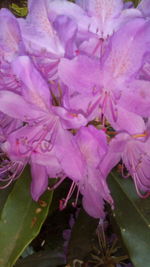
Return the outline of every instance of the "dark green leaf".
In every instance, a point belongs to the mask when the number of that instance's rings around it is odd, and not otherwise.
[[[13,184],[9,185],[7,188],[0,190],[0,216],[2,211],[2,210],[7,199],[13,187]]]
[[[31,179],[29,179],[30,175],[27,168],[22,175],[15,184],[5,204],[1,214],[0,223],[0,267],[9,267],[13,265],[24,250],[31,241],[36,237],[39,232],[44,221],[47,215],[52,198],[52,193],[46,192],[41,198],[41,202],[37,203],[33,201],[30,195],[30,185]]]
[[[98,224],[98,220],[93,218],[88,215],[85,211],[81,210],[78,217],[76,222],[73,227],[71,234],[71,237],[68,248],[68,262],[72,262],[75,259],[83,260],[92,249],[92,243],[91,241],[96,229],[96,227]]]
[[[66,263],[65,258],[65,256],[63,252],[56,251],[52,251],[52,252],[49,250],[45,251],[42,251],[34,254],[22,260],[19,260],[15,267],[50,267],[56,267],[60,265],[64,265]]]
[[[116,222],[120,229],[121,236],[126,247],[130,257],[135,267],[150,267],[150,257],[149,253],[150,247],[150,198],[146,199],[141,199],[138,197],[131,179],[125,179],[121,177],[116,173],[112,173],[109,179],[109,183],[112,194],[115,204],[115,210],[113,211],[113,215]]]

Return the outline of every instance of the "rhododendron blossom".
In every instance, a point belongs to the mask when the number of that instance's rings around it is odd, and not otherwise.
[[[125,3],[121,0],[78,0],[74,3],[64,0],[28,0],[28,15],[24,18],[17,18],[6,9],[0,9],[0,164],[0,188],[4,188],[19,177],[28,163],[31,168],[32,181],[31,186],[31,194],[34,201],[38,201],[40,197],[47,189],[51,190],[56,189],[67,177],[72,181],[66,197],[60,200],[60,210],[65,208],[72,195],[77,193],[73,205],[77,205],[80,193],[84,209],[92,216],[96,218],[105,218],[104,205],[107,201],[113,209],[114,204],[107,183],[109,174],[114,167],[121,163],[122,179],[131,176],[134,182],[137,193],[140,197],[144,198],[150,195],[150,143],[149,128],[150,106],[150,41],[149,0],[142,0],[138,7],[134,8],[131,2]],[[49,178],[57,178],[56,183],[50,186]]]

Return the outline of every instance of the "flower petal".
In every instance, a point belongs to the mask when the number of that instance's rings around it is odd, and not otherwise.
[[[52,109],[56,112],[54,113],[57,114],[61,119],[63,127],[67,129],[76,128],[80,128],[78,127],[85,126],[87,124],[87,120],[82,114],[69,111],[68,111],[62,107],[55,107]]]
[[[150,26],[149,28],[150,23],[145,21],[144,19],[138,18],[140,19],[135,19],[126,24],[115,33],[111,40],[112,44],[112,47],[110,52],[107,58],[104,63],[104,72],[107,73],[107,72],[112,74],[112,80],[119,79],[128,79],[132,76],[136,74],[136,73],[140,68],[143,62],[142,61],[144,55],[149,49],[148,43],[150,42]],[[124,47],[124,43],[126,44]]]
[[[97,130],[94,126],[90,125],[92,126],[84,127],[80,128],[80,129],[78,132],[75,137],[82,153],[84,156],[88,165],[94,168],[98,166],[99,162],[101,161],[105,154],[107,150],[107,143],[106,136],[104,132],[100,130]]]
[[[150,7],[149,9],[150,5],[150,0],[142,0],[139,4],[137,8],[142,12],[144,16],[149,17],[150,17]]]
[[[100,65],[98,60],[94,60],[89,57],[85,56],[78,56],[72,60],[64,59],[61,60],[58,68],[58,72],[61,79],[70,89],[71,93],[76,92],[88,93],[92,91],[99,83],[98,77],[100,76]]]
[[[100,37],[105,38],[107,38],[107,36],[112,34],[114,30],[114,18],[118,17],[120,14],[123,8],[123,4],[122,0],[104,0],[106,1],[100,0],[94,0],[92,1],[88,0],[86,4],[88,7],[88,13],[96,19],[95,23],[97,24],[95,26],[98,30],[98,34],[100,34]]]
[[[112,114],[111,110],[107,109],[106,116],[108,120],[111,124],[113,128],[117,131],[126,131],[131,134],[136,134],[143,133],[145,130],[145,124],[143,118],[135,113],[131,112],[124,108],[118,105],[116,107],[117,118],[116,121],[114,119],[112,115]]]
[[[47,8],[47,4],[45,0],[42,1],[40,0],[35,1],[30,1],[29,6],[29,12],[26,19],[20,19],[19,21],[22,32],[22,35],[25,42],[26,48],[30,53],[35,54],[37,52],[44,53],[42,52],[49,53],[56,56],[54,57],[59,57],[63,56],[64,52],[63,46],[62,46],[58,37],[54,30],[51,22],[48,18]]]
[[[85,162],[78,146],[73,135],[69,132],[68,131],[63,129],[61,125],[59,125],[57,129],[57,134],[55,142],[55,146],[54,151],[55,149],[56,156],[64,171],[66,175],[67,176],[77,182],[83,179],[85,172]]]
[[[89,26],[90,20],[87,15],[85,11],[77,5],[75,3],[67,2],[69,1],[60,0],[56,0],[51,2],[50,2],[48,6],[48,14],[51,21],[54,21],[58,15],[64,15],[69,17],[75,21],[76,21],[77,25],[78,25],[78,29],[82,31],[87,31]]]
[[[141,116],[145,117],[149,117],[150,115],[150,83],[149,81],[137,80],[132,81],[134,82],[130,82],[128,86],[126,86],[125,90],[123,90],[121,97],[118,103],[124,108],[131,112],[133,112]]]
[[[13,118],[18,119],[22,121],[29,121],[30,119],[34,119],[44,116],[45,113],[43,111],[43,113],[36,109],[35,108],[34,106],[28,103],[19,95],[10,91],[6,91],[2,90],[0,92],[0,111],[1,111],[9,116]]]
[[[121,158],[122,153],[124,150],[124,149],[128,135],[126,134],[121,135],[119,134],[111,140],[109,144],[108,151],[105,155],[99,166],[100,172],[103,179],[106,179],[110,172],[119,162]]]
[[[44,193],[48,186],[48,176],[46,170],[46,168],[40,165],[33,163],[31,163],[31,172],[32,176],[31,189],[31,195],[34,201],[38,201],[39,197]]]
[[[77,49],[75,43],[76,39],[75,39],[77,31],[77,24],[72,19],[68,17],[63,15],[59,15],[55,20],[53,24],[54,27],[58,34],[59,38],[65,49],[65,57],[71,58],[74,56],[75,52]]]
[[[96,191],[91,188],[87,188],[87,189],[84,193],[82,201],[83,206],[86,212],[91,216],[95,218],[105,218],[104,205],[104,201],[100,196],[100,192]]]
[[[25,56],[21,56],[16,59],[12,64],[13,70],[14,72],[17,76],[20,81],[24,84],[25,88],[23,86],[22,91],[23,95],[26,101],[30,102],[30,103],[35,105],[41,109],[46,109],[50,108],[50,100],[51,102],[50,94],[48,86],[45,81],[42,77],[41,75],[36,69],[32,63],[29,57]]]
[[[21,37],[21,35],[18,22],[17,21],[17,20],[9,10],[5,9],[1,9],[0,12],[0,23],[1,27],[0,34],[0,56],[3,55],[3,59],[10,62],[16,55],[24,51],[22,42]]]

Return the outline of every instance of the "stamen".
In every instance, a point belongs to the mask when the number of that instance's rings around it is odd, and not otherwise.
[[[76,55],[79,55],[80,54],[80,50],[75,50]]]
[[[92,55],[96,55],[95,54],[100,47],[101,49],[100,48],[101,51],[100,52],[102,56],[103,49],[102,44],[103,46],[104,39],[102,38],[100,38],[97,44],[96,45],[96,46],[93,51],[92,54]]]
[[[114,109],[114,102],[113,104],[112,99],[109,95],[109,102],[110,108],[114,122],[118,121],[117,120],[118,115],[118,111],[116,107]]]
[[[11,162],[9,159],[5,159],[3,155],[3,158],[1,158],[0,171],[0,183],[4,184],[5,182],[5,185],[0,185],[0,189],[3,189],[7,187],[11,184],[11,182],[19,178],[24,169],[26,165],[26,163],[15,162]],[[5,156],[6,158],[6,155]]]
[[[108,92],[106,91],[105,90],[103,102],[102,104],[102,108],[101,106],[102,110],[103,115],[105,112],[106,107],[108,100]]]
[[[60,83],[58,81],[58,87],[57,85],[60,96],[60,99],[62,99],[62,91]]]
[[[10,179],[10,180],[6,185],[2,186],[0,186],[0,189],[5,189],[6,188],[12,183],[13,179]]]
[[[78,200],[80,191],[78,186],[76,197],[74,202],[72,202],[72,206],[75,208],[77,205]]]
[[[65,179],[67,177],[65,176],[61,178],[60,178],[58,182],[56,182],[53,186],[49,187],[48,188],[49,191],[55,190]]]
[[[148,192],[144,194],[141,193],[138,187],[138,186],[137,182],[141,184],[141,180],[138,175],[137,170],[138,165],[137,164],[136,168],[133,160],[133,156],[131,157],[132,171],[131,169],[132,173],[130,174],[132,174],[136,190],[137,193],[139,197],[144,199],[150,196],[150,192]]]
[[[117,132],[113,131],[107,131],[105,132],[109,135],[113,135],[114,136],[118,134]]]
[[[33,151],[37,151],[38,147],[42,152],[48,152],[52,150],[54,142],[55,142],[56,135],[57,121],[55,121],[53,120],[50,124],[45,126],[45,124],[39,131],[37,137],[37,133],[32,137],[29,140],[27,136],[26,136],[19,139],[16,139],[16,143],[17,149],[18,154],[25,155],[31,154]],[[48,134],[51,137],[48,139],[46,139],[47,137]],[[23,151],[21,151],[21,150],[21,145],[23,149]]]
[[[144,134],[138,134],[132,135],[133,138],[146,137],[147,135],[147,133],[142,133]]]
[[[65,209],[69,200],[74,192],[74,191],[76,187],[77,186],[75,182],[73,181],[70,188],[68,193],[66,199],[64,199],[60,200],[60,208],[59,206],[60,210],[61,210]]]
[[[129,171],[127,175],[125,175],[124,170],[124,165],[122,163],[121,168],[121,173],[123,177],[123,178],[127,178],[130,177],[130,174]]]
[[[138,177],[137,178],[137,173],[135,173],[133,179],[134,177],[134,182],[137,193],[139,197],[145,199],[150,196],[150,192],[147,192],[144,194],[141,193],[137,185],[137,181]]]
[[[96,100],[91,106],[91,104],[90,102],[88,108],[87,113],[90,114],[94,111],[99,104],[101,99],[101,98],[101,97],[97,99],[99,100]]]
[[[105,127],[105,116],[104,116],[106,108],[108,101],[108,92],[106,91],[105,90],[104,97],[101,107],[101,119],[103,127]]]

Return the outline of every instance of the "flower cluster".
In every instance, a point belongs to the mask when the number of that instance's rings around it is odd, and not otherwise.
[[[150,0],[142,0],[138,7],[134,8],[131,2],[125,3],[121,0],[78,0],[74,3],[63,0],[28,0],[28,14],[26,18],[17,18],[7,9],[0,9],[0,163],[0,174],[1,188],[5,187],[20,176],[26,164],[30,164],[32,176],[31,191],[32,198],[37,201],[41,195],[48,187],[49,178],[58,178],[57,182],[52,189],[57,187],[66,177],[71,179],[72,183],[66,199],[61,201],[61,208],[65,207],[73,192],[81,193],[85,210],[92,216],[97,218],[104,217],[103,205],[104,200],[114,205],[107,184],[107,178],[110,171],[121,161],[123,177],[132,176],[138,195],[144,197],[149,196],[150,186],[150,86]]]

